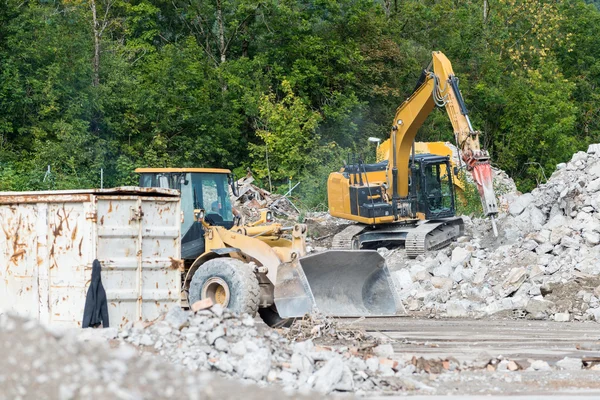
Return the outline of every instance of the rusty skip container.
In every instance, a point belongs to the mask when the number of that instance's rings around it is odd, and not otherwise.
[[[14,312],[49,324],[67,327],[81,326],[86,295],[91,278],[91,267],[94,259],[98,259],[102,266],[102,282],[107,294],[110,326],[121,326],[131,321],[152,320],[174,305],[179,304],[181,287],[180,234],[181,219],[179,191],[153,188],[122,187],[113,189],[31,192],[0,192],[0,312]]]

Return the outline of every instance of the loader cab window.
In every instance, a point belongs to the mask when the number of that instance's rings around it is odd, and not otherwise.
[[[233,226],[233,218],[232,209],[229,196],[229,190],[227,176],[226,174],[210,173],[191,173],[191,184],[193,207],[195,209],[201,208],[205,210],[205,221],[212,225],[218,225],[230,228]]]
[[[188,172],[162,172],[158,173],[143,173],[140,177],[140,187],[153,187],[175,189],[180,191],[181,201],[181,209],[183,220],[181,227],[181,255],[183,259],[194,260],[205,251],[204,235],[204,229],[201,222],[197,221],[194,214],[196,209],[205,209],[205,221],[212,225],[218,225],[230,229],[233,225],[233,215],[229,197],[228,174],[220,173]]]

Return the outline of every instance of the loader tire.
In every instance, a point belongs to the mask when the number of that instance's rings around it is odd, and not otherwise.
[[[237,313],[247,313],[254,317],[258,309],[260,297],[260,289],[258,279],[250,266],[239,260],[226,257],[209,260],[200,266],[193,276],[190,284],[188,297],[190,305],[211,296],[213,302],[220,303],[230,310]]]

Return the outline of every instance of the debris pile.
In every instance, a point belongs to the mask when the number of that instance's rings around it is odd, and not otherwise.
[[[233,206],[247,221],[251,222],[257,220],[260,215],[260,210],[269,209],[282,216],[293,219],[297,218],[299,212],[295,205],[285,196],[274,194],[254,184],[254,178],[249,170],[247,175],[237,181],[237,195],[231,193],[231,198]]]
[[[499,216],[500,238],[494,239],[489,229],[489,220],[465,221],[467,235],[451,246],[415,260],[407,260],[402,250],[384,251],[393,270],[400,295],[408,311],[420,315],[438,315],[450,317],[477,317],[494,315],[536,319],[551,319],[557,321],[584,320],[600,320],[600,211],[600,152],[593,146],[586,152],[577,152],[568,163],[560,164],[548,181],[529,193],[516,197],[509,206],[508,213]]]
[[[122,330],[118,335],[121,340],[139,347],[146,352],[157,353],[173,363],[184,366],[194,371],[215,371],[222,375],[234,377],[244,381],[263,384],[268,383],[279,384],[289,389],[314,390],[323,393],[335,391],[378,390],[379,385],[386,385],[386,378],[414,373],[414,366],[391,358],[394,353],[391,344],[379,344],[374,339],[366,340],[366,333],[352,333],[349,329],[332,331],[333,323],[321,317],[306,320],[298,325],[293,325],[290,331],[271,329],[247,315],[237,316],[217,305],[213,305],[210,309],[190,312],[174,307],[161,319],[148,324],[136,324]],[[312,340],[294,341],[287,338],[286,332],[300,332],[305,330],[311,333],[303,337],[324,338],[340,335],[346,339],[346,345],[333,347],[321,345]],[[308,321],[318,322],[310,328]]]
[[[38,322],[0,313],[0,399],[29,399],[44,398],[69,400],[86,398],[105,399],[170,399],[174,398],[189,399],[238,399],[243,391],[245,399],[262,400],[279,399],[287,397],[308,398],[296,393],[287,394],[273,388],[260,388],[255,385],[245,385],[207,373],[190,373],[178,365],[171,365],[151,354],[139,355],[135,347],[115,340],[107,341],[116,335],[116,329],[78,329],[64,330],[45,328]]]

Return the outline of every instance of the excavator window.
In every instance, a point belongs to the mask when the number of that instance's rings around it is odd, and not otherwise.
[[[424,205],[426,215],[428,219],[435,218],[441,218],[454,215],[454,202],[451,177],[447,173],[451,169],[444,163],[425,163],[422,168],[424,181],[424,192],[421,197],[420,201],[422,206]]]

